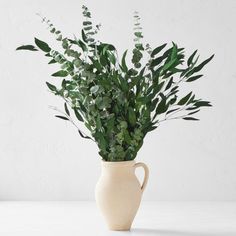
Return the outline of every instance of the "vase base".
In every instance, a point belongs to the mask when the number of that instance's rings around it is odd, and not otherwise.
[[[129,225],[110,225],[108,226],[109,230],[114,231],[130,231],[131,227],[130,223]]]
[[[128,228],[115,228],[111,227],[113,228],[109,227],[109,230],[112,231],[130,231],[130,227]]]

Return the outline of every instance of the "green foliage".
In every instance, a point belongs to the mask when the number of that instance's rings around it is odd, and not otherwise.
[[[60,71],[53,73],[52,76],[57,77],[66,77],[68,74],[68,72],[63,70],[60,70]]]
[[[15,50],[24,50],[35,51],[39,51],[32,45],[24,45],[19,47]]]
[[[46,82],[46,84],[51,91],[56,92],[57,92],[57,90],[56,86],[53,85],[48,82]]]
[[[50,52],[51,49],[48,45],[48,44],[36,38],[35,39],[35,43],[38,47],[39,48],[43,51],[46,52]]]
[[[48,64],[59,64],[59,69],[51,75],[57,80],[62,77],[61,86],[56,86],[48,82],[46,84],[50,91],[64,100],[64,107],[62,115],[56,115],[57,118],[71,122],[78,130],[79,135],[83,138],[92,140],[97,143],[102,159],[108,161],[124,161],[133,160],[142,146],[146,134],[157,128],[162,122],[174,119],[199,120],[192,116],[199,112],[201,108],[211,106],[210,102],[199,99],[191,92],[184,96],[179,95],[180,85],[186,82],[190,83],[201,78],[203,74],[196,74],[208,63],[212,60],[213,56],[200,63],[198,61],[197,51],[193,52],[187,60],[185,60],[184,48],[180,48],[174,43],[168,47],[166,43],[152,49],[148,43],[144,48],[142,29],[140,25],[140,17],[136,11],[134,15],[134,47],[132,51],[131,65],[127,60],[127,49],[123,54],[120,61],[115,47],[111,44],[98,41],[96,36],[101,25],[94,26],[91,20],[91,14],[87,7],[83,5],[82,12],[84,19],[80,38],[72,38],[64,37],[60,31],[50,21],[42,16],[42,20],[48,25],[50,31],[61,45],[62,53],[51,48],[47,43],[35,38],[35,45],[26,45],[18,47],[17,50],[42,51],[49,60]],[[79,129],[74,119],[84,124],[91,134],[91,138]],[[143,62],[147,56],[149,60]]]

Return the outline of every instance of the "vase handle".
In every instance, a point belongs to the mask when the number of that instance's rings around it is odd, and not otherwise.
[[[134,167],[135,168],[139,167],[143,167],[144,171],[144,178],[143,182],[141,186],[141,188],[142,194],[145,189],[148,181],[149,175],[149,170],[146,164],[142,163],[143,162],[139,162],[135,164]]]

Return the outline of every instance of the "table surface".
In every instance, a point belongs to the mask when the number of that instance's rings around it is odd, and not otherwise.
[[[236,202],[143,202],[135,219],[131,231],[123,232],[117,232],[108,230],[102,217],[94,202],[78,202],[74,201],[66,202],[38,202],[32,201],[30,202],[0,201],[0,236],[55,236],[117,236],[123,235],[140,236],[232,236],[236,236]]]

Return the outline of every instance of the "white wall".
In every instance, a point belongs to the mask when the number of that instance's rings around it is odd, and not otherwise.
[[[95,21],[101,22],[103,26],[100,35],[102,40],[114,43],[121,52],[132,47],[132,12],[138,10],[142,18],[145,38],[153,47],[173,40],[180,46],[184,46],[188,54],[198,48],[203,59],[215,52],[216,56],[205,70],[205,78],[189,85],[200,97],[211,100],[215,107],[201,111],[200,116],[201,122],[170,121],[164,124],[145,139],[145,143],[136,160],[147,162],[150,168],[150,181],[144,196],[145,200],[236,200],[236,153],[235,149],[236,133],[236,108],[235,104],[236,72],[236,0],[222,0],[171,0],[130,1],[124,0],[114,1],[90,1],[86,5],[91,9]],[[81,6],[84,1],[74,0],[67,1],[49,0],[36,1],[28,0],[0,0],[0,111],[0,200],[79,200],[94,199],[94,186],[100,174],[100,162],[96,146],[88,141],[81,139],[72,126],[54,117],[55,112],[49,109],[48,105],[62,106],[62,102],[48,92],[45,84],[45,80],[56,81],[49,75],[58,69],[53,66],[48,66],[46,58],[40,53],[22,52],[13,51],[17,46],[33,42],[34,36],[55,44],[53,38],[35,14],[38,12],[48,17],[67,35],[79,34],[81,27]]]

